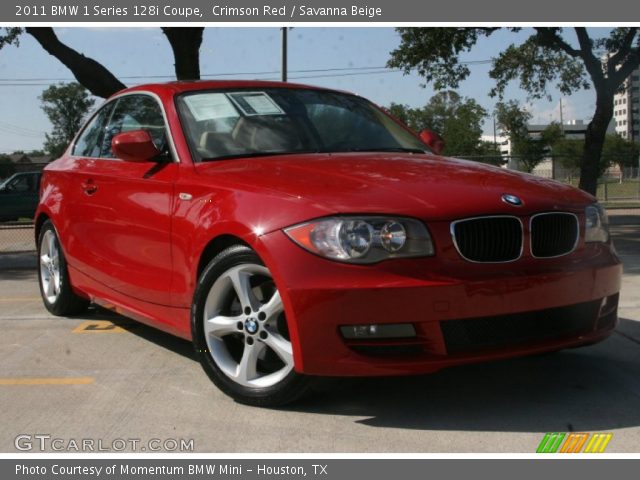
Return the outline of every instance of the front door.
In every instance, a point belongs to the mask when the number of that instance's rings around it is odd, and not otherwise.
[[[159,149],[166,149],[168,133],[160,105],[154,97],[146,94],[130,94],[118,98],[111,106],[104,118],[94,145],[84,146],[82,135],[75,146],[85,150],[78,151],[74,179],[79,194],[73,206],[72,237],[83,244],[73,252],[79,268],[95,280],[121,293],[138,300],[163,305],[171,305],[172,256],[170,243],[171,221],[171,205],[179,164],[172,161],[126,162],[115,158],[111,150],[111,139],[119,132],[140,129],[148,130]]]

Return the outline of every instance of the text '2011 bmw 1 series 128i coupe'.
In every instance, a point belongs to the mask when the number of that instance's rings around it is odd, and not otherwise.
[[[226,82],[179,82],[135,87],[114,95],[90,118],[64,155],[45,168],[36,220],[40,286],[45,307],[56,315],[77,314],[93,302],[191,341],[205,371],[219,388],[240,402],[263,406],[285,404],[304,394],[315,376],[403,375],[433,372],[448,366],[562,349],[596,342],[610,335],[616,324],[622,267],[610,240],[606,213],[591,195],[560,183],[479,163],[440,157],[427,132],[419,136],[362,97],[330,90],[275,82],[234,81]]]

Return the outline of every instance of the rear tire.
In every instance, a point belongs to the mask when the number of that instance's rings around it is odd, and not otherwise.
[[[294,372],[292,348],[288,333],[288,327],[279,293],[270,273],[256,253],[246,246],[237,245],[228,248],[216,256],[208,265],[199,278],[192,308],[192,329],[195,351],[204,370],[216,386],[238,402],[255,406],[274,407],[292,402],[308,391],[310,378]]]
[[[39,264],[38,273],[40,290],[44,305],[49,312],[57,316],[70,316],[79,314],[85,311],[89,305],[89,301],[75,294],[70,283],[67,265],[59,240],[57,233],[51,221],[47,220],[42,226],[38,240],[38,256]]]

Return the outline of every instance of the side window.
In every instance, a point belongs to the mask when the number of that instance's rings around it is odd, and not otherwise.
[[[148,131],[156,146],[161,151],[167,150],[166,131],[163,115],[160,107],[155,99],[147,95],[127,95],[118,100],[108,125],[106,128],[104,137],[102,141],[100,156],[104,158],[114,158],[111,148],[111,142],[114,136],[122,132],[141,129]]]
[[[24,193],[30,191],[29,179],[29,175],[20,175],[11,181],[7,186],[7,190],[17,193]]]
[[[85,128],[75,143],[72,154],[76,156],[93,157],[100,157],[100,147],[105,128],[106,123],[113,108],[114,103],[112,102],[105,105],[93,118]]]

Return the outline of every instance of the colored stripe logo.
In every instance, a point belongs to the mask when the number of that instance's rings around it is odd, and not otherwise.
[[[592,434],[588,433],[561,433],[555,432],[553,433],[546,433],[538,447],[535,453],[604,453],[613,435],[610,433],[596,433]]]

